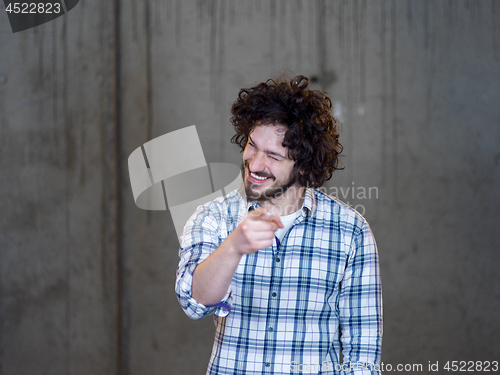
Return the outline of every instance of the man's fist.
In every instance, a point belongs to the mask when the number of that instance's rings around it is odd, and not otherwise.
[[[275,231],[279,228],[284,228],[278,215],[268,215],[266,208],[260,208],[248,212],[243,218],[235,230],[231,234],[231,239],[236,250],[241,254],[251,254],[256,252],[260,249],[266,248],[272,245]]]

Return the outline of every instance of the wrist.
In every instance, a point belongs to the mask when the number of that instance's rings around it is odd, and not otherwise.
[[[240,243],[240,241],[238,241],[238,236],[235,229],[235,231],[230,234],[227,238],[224,244],[225,246],[225,251],[228,256],[232,259],[239,261],[244,254],[245,254]]]
[[[241,235],[239,225],[234,231],[230,233],[223,243],[221,245],[224,249],[225,254],[232,259],[239,260],[244,253],[242,250],[241,241],[240,242]]]

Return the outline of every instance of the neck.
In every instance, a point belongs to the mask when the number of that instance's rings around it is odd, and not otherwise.
[[[262,202],[261,206],[266,208],[269,213],[273,215],[284,216],[289,215],[297,211],[302,207],[305,195],[305,188],[294,185],[288,189],[282,197],[269,200]]]

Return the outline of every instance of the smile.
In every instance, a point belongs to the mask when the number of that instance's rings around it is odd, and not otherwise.
[[[248,175],[250,179],[251,182],[258,183],[266,181],[272,178],[268,176],[260,176],[254,173],[249,171]]]
[[[258,176],[252,172],[250,172],[250,175],[254,178],[260,180],[265,180],[269,178],[270,177],[262,177]]]

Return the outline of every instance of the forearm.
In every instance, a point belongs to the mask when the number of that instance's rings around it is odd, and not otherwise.
[[[195,300],[200,303],[207,306],[219,303],[223,299],[227,292],[242,255],[237,251],[230,235],[211,255],[196,267],[193,274],[192,289],[192,295]]]
[[[257,209],[246,215],[235,229],[210,255],[195,268],[193,275],[191,295],[198,303],[207,306],[217,304],[223,299],[228,290],[239,263],[243,254],[251,254],[256,252],[261,249],[271,246],[274,238],[274,234],[277,228],[283,226],[278,216],[272,215],[267,215],[267,209]]]

